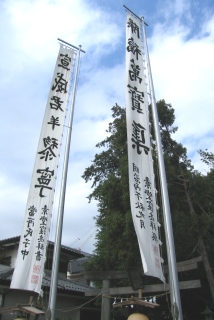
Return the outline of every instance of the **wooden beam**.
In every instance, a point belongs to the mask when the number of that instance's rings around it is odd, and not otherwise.
[[[197,263],[190,263],[192,264],[178,265],[177,266],[177,270],[178,274],[179,272],[183,272],[188,271],[193,269],[197,269]],[[170,271],[168,271],[168,266],[164,266],[164,274],[166,274]]]
[[[177,266],[188,265],[188,264],[197,263],[202,261],[202,256],[201,256],[187,260],[179,262],[177,262]]]
[[[104,292],[107,295],[112,295],[133,294],[138,294],[138,290],[134,290],[130,287],[116,287],[114,288],[109,288],[109,290]],[[154,284],[152,285],[144,285],[143,290],[142,288],[142,293],[149,293],[162,292],[169,291],[169,284],[163,285],[165,284]],[[181,290],[185,289],[200,288],[201,286],[200,280],[191,280],[189,281],[183,281],[179,282],[179,287]],[[94,288],[85,291],[85,296],[94,296],[99,295],[102,291],[103,290]]]
[[[84,278],[87,280],[104,280],[119,279],[128,278],[128,272],[125,270],[119,270],[113,271],[86,271],[84,273]],[[201,261],[202,261],[202,257],[200,255],[199,257],[183,261],[177,263],[177,268],[178,272],[182,272],[197,268],[197,263]],[[69,274],[69,279],[74,279],[74,277],[77,278],[77,275],[75,275]],[[168,273],[168,267],[166,264],[164,267],[164,273]],[[143,269],[141,269],[140,272],[143,277]]]
[[[180,272],[188,271],[194,269],[198,268],[197,267],[197,263],[202,261],[202,257],[200,255],[199,257],[193,258],[185,261],[177,262],[177,271]],[[168,266],[166,265],[164,265],[164,273],[168,273]]]

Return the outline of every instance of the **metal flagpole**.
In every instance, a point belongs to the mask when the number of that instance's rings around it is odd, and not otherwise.
[[[72,126],[74,112],[74,108],[76,92],[79,71],[80,55],[80,51],[85,52],[81,48],[81,46],[79,46],[76,71],[74,83],[73,95],[72,100],[71,112],[68,125],[68,133],[66,142],[65,151],[63,170],[61,187],[60,194],[58,213],[55,240],[53,259],[52,271],[51,276],[51,283],[49,299],[49,305],[46,317],[48,319],[55,320],[55,312],[56,298],[57,290],[58,274],[60,254],[61,244],[62,232],[63,222],[64,208],[66,188],[67,177],[70,145],[71,138]],[[77,48],[72,45],[66,43],[66,45],[70,45],[72,47]],[[65,42],[58,38],[61,42]]]
[[[164,218],[167,250],[169,269],[170,283],[171,303],[173,319],[183,320],[178,280],[176,260],[173,234],[171,216],[166,177],[165,168],[163,154],[159,124],[157,109],[152,76],[150,62],[144,22],[144,20],[142,17],[142,24],[144,40],[146,51],[148,66],[148,71],[151,93],[151,98],[152,110],[157,147],[158,161],[160,176],[160,180],[162,195]]]

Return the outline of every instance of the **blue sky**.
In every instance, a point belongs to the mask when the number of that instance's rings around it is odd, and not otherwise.
[[[0,2],[0,38],[1,42],[0,59],[0,102],[1,106],[0,129],[0,213],[1,217],[0,238],[12,237],[21,233],[25,209],[34,162],[42,121],[59,46],[57,37],[77,46],[81,44],[86,53],[82,55],[81,66],[74,117],[63,233],[63,244],[82,248],[82,250],[91,252],[93,248],[95,222],[93,218],[97,213],[96,203],[88,204],[86,197],[90,192],[90,185],[85,183],[81,176],[97,151],[95,145],[105,138],[108,124],[111,120],[111,107],[116,103],[125,107],[125,23],[126,15],[123,3],[138,15],[143,16],[148,24],[147,33],[154,84],[157,99],[164,99],[175,108],[176,124],[179,128],[175,138],[186,146],[195,167],[205,173],[205,169],[200,163],[197,150],[207,148],[214,151],[213,114],[214,86],[214,0],[195,1],[183,0],[170,1],[166,0],[159,1],[103,0],[96,1],[82,0],[8,0]],[[50,235],[53,241],[57,209],[55,209]]]

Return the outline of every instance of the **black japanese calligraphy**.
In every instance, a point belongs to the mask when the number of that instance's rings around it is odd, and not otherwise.
[[[38,242],[44,242],[44,240],[45,240],[43,235],[40,235],[38,239]]]
[[[44,248],[44,244],[39,242],[38,243],[37,247],[39,251],[40,250],[43,250]]]
[[[43,139],[43,141],[45,149],[37,153],[43,155],[39,158],[42,159],[46,160],[44,161],[51,160],[56,156],[53,150],[58,148],[58,140],[54,138],[50,138],[50,136],[47,136],[49,137]]]
[[[42,197],[46,197],[43,194],[43,189],[47,189],[52,190],[52,188],[48,186],[51,181],[51,179],[54,175],[54,170],[50,171],[48,166],[46,169],[38,169],[37,172],[41,174],[40,178],[37,179],[39,183],[39,185],[35,185],[35,188],[40,188],[40,191],[39,196]]]
[[[156,242],[158,242],[158,240],[157,236],[155,232],[152,232],[152,240]]]
[[[40,225],[39,234],[37,241],[37,245],[36,248],[39,249],[35,252],[36,256],[36,260],[39,261],[42,259],[43,254],[42,254],[45,248],[44,241],[45,243],[45,236],[47,229],[48,213],[49,209],[48,209],[47,205],[43,205],[45,206],[41,209]]]
[[[137,201],[138,200],[142,199],[141,193],[137,191],[135,191],[135,196],[137,197]]]
[[[37,210],[35,206],[33,205],[28,208],[28,216],[26,221],[27,227],[24,236],[24,241],[21,243],[23,244],[25,249],[21,251],[22,256],[23,254],[23,261],[25,258],[29,253],[28,249],[27,251],[26,248],[28,248],[30,245],[31,241],[30,237],[31,238],[33,234],[34,224],[35,219],[34,217],[37,212]]]
[[[63,68],[67,70],[70,70],[70,68],[68,68],[69,65],[71,61],[71,58],[67,55],[69,54],[60,54],[60,57],[63,57],[60,59],[59,57],[59,59],[61,62],[61,64],[58,64],[58,66]]]
[[[43,254],[42,256],[41,251],[38,250],[36,253],[36,259],[37,261],[41,261]]]
[[[25,239],[25,241],[23,241],[23,243],[26,249],[30,244],[30,240],[29,239]]]
[[[134,175],[134,179],[135,181],[134,186],[135,190],[139,190],[140,191],[141,190],[140,186],[140,182],[139,175],[135,173]]]
[[[140,218],[144,217],[142,218],[145,218],[145,213],[144,215],[143,211],[140,211],[139,209],[138,214],[136,214],[136,217]],[[145,210],[143,207],[144,211],[145,211]],[[142,205],[142,204],[141,203],[141,205]],[[136,208],[137,208],[137,207],[136,206]]]
[[[145,224],[144,220],[140,219],[140,223],[141,229],[144,228],[145,230]]]
[[[145,215],[144,213],[145,209],[141,201],[142,197],[140,190],[141,190],[140,186],[141,180],[140,182],[139,168],[133,163],[133,170],[134,176],[133,174],[134,182],[135,196],[137,200],[137,201],[135,204],[135,208],[139,210],[138,211],[136,214],[136,217],[139,218],[140,225],[141,229],[144,228],[145,230],[145,225],[144,221]]]
[[[133,172],[135,172],[139,173],[139,168],[133,163],[132,162],[133,168]]]
[[[55,128],[55,126],[60,126],[59,121],[59,117],[56,117],[56,118],[52,115],[50,120],[51,121],[47,123],[52,125],[52,130],[56,129]]]
[[[140,38],[139,26],[130,18],[129,19],[128,23],[127,21],[127,26],[131,28],[132,33],[138,34],[137,35],[137,37]]]
[[[55,78],[55,83],[52,87],[52,91],[56,89],[56,92],[65,93],[67,93],[67,88],[68,82],[64,79],[63,78],[63,74],[61,73],[57,73],[57,78]]]
[[[51,109],[55,109],[56,110],[60,109],[63,113],[64,111],[61,107],[61,106],[64,102],[65,101],[61,101],[59,97],[55,96],[54,96],[50,99],[54,102],[52,103],[50,103],[50,105]]]
[[[147,189],[151,189],[151,183],[148,177],[145,177],[144,181],[145,183],[145,188]]]
[[[134,149],[136,148],[138,154],[140,155],[142,152],[141,148],[142,150],[143,148],[145,153],[147,156],[150,149],[145,145],[145,138],[144,134],[145,128],[140,124],[133,121],[132,127],[133,127],[132,139],[130,140],[133,142],[132,147]]]
[[[145,211],[145,209],[142,203],[138,202],[137,201],[135,209],[136,208],[137,208],[141,210],[143,211],[141,212]],[[141,218],[143,215],[144,214],[140,214]],[[139,212],[140,212],[140,211],[139,210]]]
[[[154,216],[153,207],[153,196],[151,187],[152,185],[148,177],[145,177],[144,181],[145,185],[145,189],[144,193],[146,194],[146,199],[148,211],[149,212],[148,216],[150,223],[150,227],[152,231],[152,235],[151,236],[153,241],[157,242],[158,240],[157,234],[156,231],[157,230],[156,223]]]
[[[140,54],[141,56],[141,49],[140,51],[139,46],[135,43],[133,38],[132,37],[128,39],[128,43],[127,50],[128,52],[132,52],[136,57],[137,61]]]
[[[39,234],[45,235],[46,233],[46,226],[40,225],[40,229]]]
[[[127,91],[131,94],[132,110],[137,110],[137,112],[143,114],[143,110],[141,108],[141,103],[144,103],[143,97],[144,99],[144,93],[137,90],[137,87],[133,87],[128,84],[127,87],[131,90]]]
[[[27,222],[28,227],[32,226],[33,228],[34,224],[34,221],[35,219],[31,217],[28,217]]]
[[[21,252],[23,256],[23,261],[25,258],[29,253],[29,250],[28,252],[25,248],[25,250],[21,250]]]
[[[42,213],[44,216],[48,214],[49,209],[48,209],[47,205],[44,205],[43,209],[42,207]]]
[[[26,231],[26,235],[25,233],[24,238],[28,237],[28,236],[32,237],[33,229],[32,230],[29,226]]]
[[[142,78],[140,77],[139,76],[140,72],[140,68],[138,64],[137,66],[134,61],[134,59],[129,60],[133,63],[131,64],[132,72],[130,69],[129,72],[130,80],[132,81],[136,81],[138,80],[140,84],[142,82]]]
[[[37,210],[34,205],[32,207],[31,205],[28,209],[30,218],[31,217],[34,216],[37,211]]]
[[[40,219],[41,221],[41,225],[46,225],[47,221],[47,217],[46,216],[42,216]]]

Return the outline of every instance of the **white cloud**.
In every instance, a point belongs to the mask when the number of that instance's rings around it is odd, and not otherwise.
[[[211,19],[206,25],[209,26],[209,35],[202,37],[195,36],[193,39],[186,40],[185,34],[178,27],[178,32],[158,33],[156,29],[151,41],[152,50],[150,54],[157,99],[164,98],[166,102],[171,103],[175,110],[176,122],[179,128],[176,138],[185,143],[189,145],[183,145],[192,150],[191,146],[194,140],[197,147],[197,149],[202,148],[209,147],[209,143],[202,138],[212,132],[213,128],[213,120],[212,113],[214,93],[213,94],[214,71],[214,45],[213,38],[214,26]]]
[[[206,37],[207,36],[210,38],[206,39],[211,43],[213,43],[214,37],[214,13],[202,26],[202,33],[201,31],[202,36]]]
[[[194,19],[195,19],[192,8],[193,9],[197,8],[196,0],[193,4],[191,1],[179,0],[172,1],[168,0],[161,0],[163,1],[159,1],[159,9],[156,14],[157,14],[162,21],[162,25],[163,25],[168,29],[170,29],[176,26],[181,26],[181,21],[185,22],[185,26],[186,28],[188,23],[188,27],[191,27],[194,23]]]
[[[112,49],[120,36],[120,29],[113,19],[112,15],[102,12],[95,4],[92,8],[86,1],[80,0],[58,0],[54,1],[44,0],[31,1],[25,0],[14,1],[10,0],[5,3],[6,10],[12,26],[14,34],[13,39],[15,46],[25,53],[31,61],[35,60],[40,62],[50,57],[52,50],[56,51],[57,44],[55,40],[59,37],[75,45],[83,45],[85,50],[89,50],[93,49],[98,55],[103,50],[103,45],[107,51]]]

